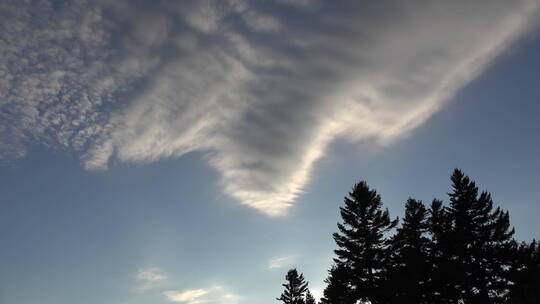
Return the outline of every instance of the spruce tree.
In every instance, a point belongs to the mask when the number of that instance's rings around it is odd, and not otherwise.
[[[285,304],[304,304],[304,296],[307,290],[308,283],[305,280],[302,274],[298,274],[297,269],[290,269],[286,275],[286,279],[287,283],[281,285],[285,288],[285,289],[281,295],[277,300],[281,301]]]
[[[333,234],[337,246],[335,264],[329,272],[321,304],[393,303],[474,304],[540,303],[540,245],[535,242],[518,246],[512,238],[514,231],[510,226],[509,213],[495,207],[490,194],[484,191],[480,193],[476,184],[456,168],[451,177],[452,188],[449,205],[444,207],[442,200],[434,200],[428,209],[419,201],[412,199],[407,200],[404,220],[394,236],[388,238],[387,232],[396,226],[397,220],[391,220],[387,210],[383,210],[380,196],[364,182],[356,184],[345,200],[345,206],[340,208],[342,222],[338,223],[339,232]]]
[[[450,249],[452,245],[449,231],[451,230],[452,224],[447,212],[447,208],[443,206],[443,201],[435,199],[430,206],[428,220],[428,230],[431,237],[427,260],[430,266],[429,273],[429,281],[427,287],[429,291],[428,297],[432,303],[456,303],[459,297],[455,282],[458,275],[457,271],[453,266]]]
[[[534,240],[529,244],[524,242],[520,245],[514,244],[513,253],[512,264],[510,269],[508,278],[512,283],[509,289],[508,303],[515,304],[535,304],[540,303],[540,243]]]
[[[391,220],[387,209],[383,210],[381,198],[376,191],[369,188],[366,182],[362,181],[356,184],[344,200],[345,206],[339,208],[343,222],[338,224],[339,232],[333,234],[334,239],[339,248],[334,253],[338,256],[335,260],[336,264],[341,265],[350,269],[352,292],[356,300],[369,301],[373,304],[381,303],[383,298],[382,288],[385,277],[386,258],[388,253],[388,239],[386,234],[397,225],[398,219]]]
[[[324,295],[321,300],[321,304],[355,304],[357,301],[352,289],[351,280],[351,270],[343,264],[338,264],[333,266],[329,271],[329,277],[325,281],[327,285],[324,291]]]
[[[510,263],[504,256],[504,248],[511,242],[514,231],[510,226],[508,212],[504,212],[499,208],[493,209],[493,202],[490,194],[486,192],[479,194],[477,185],[456,168],[451,178],[453,185],[453,191],[449,193],[450,203],[447,213],[452,226],[447,237],[448,245],[451,255],[452,266],[456,271],[456,275],[453,281],[455,287],[458,292],[457,299],[466,303],[499,303],[503,301],[504,295],[509,286],[509,282],[505,279],[505,272]]]
[[[305,297],[305,301],[304,299],[305,304],[316,304],[316,300],[309,290],[309,288],[306,292]]]
[[[405,214],[401,225],[392,239],[391,252],[391,259],[388,266],[390,270],[388,274],[389,279],[387,282],[386,294],[390,297],[388,302],[395,303],[414,303],[419,304],[426,303],[430,303],[430,292],[428,289],[430,265],[428,261],[428,250],[430,245],[430,241],[427,237],[428,224],[427,219],[428,211],[422,202],[410,198],[406,201]]]

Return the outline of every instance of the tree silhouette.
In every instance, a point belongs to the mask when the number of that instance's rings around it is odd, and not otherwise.
[[[324,291],[324,295],[321,300],[321,304],[353,304],[357,302],[354,294],[353,293],[351,282],[351,273],[350,269],[343,264],[337,264],[332,267],[329,271],[329,277],[325,281],[327,285]]]
[[[452,224],[445,208],[441,200],[433,200],[428,212],[428,227],[431,240],[428,252],[428,261],[430,266],[429,273],[430,278],[427,287],[429,292],[428,297],[434,303],[454,303],[455,299],[459,297],[457,290],[453,284],[457,279],[457,272],[452,264],[450,248],[452,245],[448,231],[451,231]]]
[[[335,252],[337,256],[334,263],[348,267],[351,271],[351,286],[355,299],[363,301],[369,301],[374,304],[382,302],[383,295],[381,287],[384,280],[385,260],[387,256],[388,241],[385,234],[397,225],[398,219],[391,220],[387,209],[383,210],[380,196],[368,187],[367,183],[362,181],[356,184],[344,200],[345,206],[339,208],[343,222],[338,224],[339,232],[332,235],[339,248]]]
[[[453,281],[454,287],[458,292],[458,297],[452,300],[468,303],[490,303],[502,301],[509,284],[505,279],[505,271],[510,261],[504,257],[504,248],[510,244],[514,230],[510,229],[509,216],[508,212],[504,212],[499,208],[493,209],[493,202],[491,196],[488,192],[478,193],[478,186],[459,170],[455,169],[451,178],[453,190],[449,195],[450,201],[447,214],[452,225],[447,239],[450,243],[448,247],[451,254],[450,258],[453,262],[451,266],[457,270]]]
[[[305,298],[304,302],[306,303],[304,304],[316,304],[316,300],[309,290],[309,288],[306,292]]]
[[[527,304],[540,303],[540,244],[534,240],[529,244],[523,243],[518,247],[516,243],[514,246],[512,264],[509,273],[509,279],[513,282],[509,289],[509,299],[508,303],[515,304]]]
[[[298,274],[297,270],[293,268],[289,270],[285,277],[287,282],[288,283],[282,284],[285,289],[281,295],[277,300],[281,301],[285,304],[305,304],[304,299],[304,294],[306,293],[308,284],[305,280],[302,274]]]
[[[509,214],[494,205],[491,195],[485,191],[480,193],[476,184],[456,168],[451,177],[452,189],[449,195],[449,203],[446,207],[441,200],[434,200],[428,208],[420,201],[411,198],[406,201],[404,219],[394,235],[389,235],[389,231],[396,227],[398,220],[391,220],[388,211],[384,209],[379,195],[364,182],[358,182],[344,200],[345,205],[339,209],[343,221],[338,223],[339,232],[332,234],[338,247],[335,251],[334,264],[325,280],[326,286],[320,304],[356,304],[360,303],[383,304],[525,304],[540,303],[540,244],[535,241],[519,244],[512,238],[515,230],[510,227]],[[288,284],[284,284],[286,290],[280,299],[285,303],[315,303],[307,289],[307,283],[292,269],[287,275]]]
[[[430,265],[428,261],[428,249],[430,245],[430,241],[427,237],[428,224],[427,219],[428,211],[422,202],[409,198],[406,203],[405,214],[402,224],[398,229],[391,241],[392,244],[390,254],[388,279],[385,290],[390,302],[405,303],[430,303],[432,299],[428,297],[429,293],[427,289],[429,281],[429,275]]]

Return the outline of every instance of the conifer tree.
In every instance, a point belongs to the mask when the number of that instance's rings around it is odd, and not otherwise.
[[[419,201],[410,198],[406,203],[404,220],[394,236],[388,237],[387,232],[396,226],[398,220],[391,220],[387,210],[383,210],[380,196],[364,182],[357,183],[345,199],[345,206],[340,208],[342,222],[338,223],[339,232],[332,234],[337,245],[335,264],[329,272],[321,304],[399,303],[432,304],[519,304],[540,303],[540,245],[535,241],[518,245],[512,238],[514,231],[510,226],[509,213],[495,207],[489,192],[479,192],[475,182],[456,169],[451,177],[452,188],[449,205],[444,207],[442,200],[434,200],[428,209]]]
[[[392,303],[414,303],[419,304],[426,303],[430,303],[430,292],[427,288],[429,281],[429,275],[430,265],[428,261],[428,249],[430,245],[430,241],[427,237],[427,232],[428,226],[427,217],[428,211],[422,202],[410,198],[406,201],[405,214],[401,225],[392,239],[391,256],[388,267],[390,268],[386,291],[387,296],[391,296],[388,301]]]
[[[316,304],[316,301],[314,297],[309,290],[309,288],[306,292],[305,298],[304,302],[306,303],[304,304]]]
[[[515,304],[533,304],[540,303],[540,244],[534,240],[529,244],[525,243],[525,242],[518,246],[514,243],[512,264],[509,273],[509,278],[512,283],[509,289],[508,303]]]
[[[281,301],[285,304],[304,304],[304,296],[307,290],[308,283],[305,280],[302,274],[298,274],[297,270],[293,268],[289,270],[286,276],[287,283],[281,285],[285,288],[285,289],[281,295],[277,300]]]
[[[454,287],[458,292],[458,300],[468,303],[501,303],[505,292],[510,284],[505,280],[505,270],[510,262],[503,256],[504,248],[511,242],[514,231],[510,226],[508,212],[504,212],[499,208],[493,209],[493,202],[489,193],[485,192],[478,194],[478,188],[475,183],[463,174],[460,170],[456,169],[451,178],[453,185],[453,191],[449,193],[450,203],[447,213],[452,226],[447,239],[451,255],[452,266],[456,270],[455,274]]]
[[[355,298],[362,301],[369,301],[373,304],[381,303],[383,296],[381,288],[385,279],[385,269],[388,244],[388,240],[385,234],[397,225],[398,219],[391,220],[387,209],[383,210],[381,198],[376,191],[369,188],[366,182],[362,181],[356,184],[344,200],[345,206],[339,208],[343,222],[338,224],[339,232],[333,234],[334,239],[339,248],[335,252],[337,256],[335,260],[336,264],[349,267],[351,276],[351,288]]]
[[[434,199],[428,211],[428,230],[431,237],[431,241],[428,250],[428,262],[430,267],[429,274],[429,281],[427,287],[429,291],[428,297],[432,303],[455,303],[459,297],[455,284],[457,275],[456,270],[452,264],[450,248],[451,244],[449,231],[451,230],[452,224],[442,201]]]
[[[329,271],[329,277],[325,281],[327,285],[324,291],[324,295],[321,300],[321,304],[354,304],[357,302],[351,286],[351,273],[350,269],[343,264],[338,264],[333,266]]]

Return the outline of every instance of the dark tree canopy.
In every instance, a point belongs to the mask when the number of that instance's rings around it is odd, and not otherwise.
[[[514,283],[510,286],[509,303],[514,304],[527,304],[540,303],[540,244],[534,240],[530,243],[522,242],[519,246],[514,242],[512,253],[513,255],[511,267],[509,273],[509,280]]]
[[[305,280],[302,274],[298,274],[297,269],[290,269],[286,275],[286,279],[287,283],[281,285],[285,288],[281,296],[277,300],[281,301],[285,304],[304,304],[304,297],[307,290],[308,283]]]
[[[417,200],[410,198],[405,202],[405,214],[399,226],[397,219],[392,220],[387,209],[383,208],[381,197],[364,182],[357,183],[344,201],[344,206],[339,209],[342,220],[338,224],[339,232],[333,234],[336,245],[334,264],[329,271],[321,304],[356,304],[360,303],[383,304],[525,304],[540,303],[540,245],[537,241],[519,243],[513,239],[514,231],[511,227],[509,213],[496,206],[489,192],[480,192],[475,183],[456,168],[451,176],[452,186],[448,204],[436,199],[428,206]],[[315,304],[302,277],[293,269],[287,275],[288,284],[284,284],[286,289],[280,300],[286,303]]]
[[[451,230],[451,223],[448,216],[446,208],[441,200],[434,199],[428,211],[428,230],[431,237],[428,250],[429,274],[429,282],[426,296],[435,303],[446,303],[456,298],[456,291],[451,283],[456,275],[455,270],[452,265],[450,249],[451,245],[450,239],[447,232]]]
[[[324,291],[324,296],[321,300],[321,304],[355,304],[356,300],[355,296],[353,292],[351,281],[351,273],[350,269],[343,264],[335,264],[329,271],[329,277],[325,281],[327,285]]]
[[[357,300],[370,301],[378,304],[382,295],[381,285],[384,279],[385,259],[387,255],[388,243],[386,233],[397,225],[398,219],[391,220],[387,209],[382,209],[382,201],[376,191],[369,188],[366,182],[361,182],[356,184],[344,200],[345,206],[339,208],[343,222],[337,224],[340,232],[332,234],[339,249],[335,250],[337,257],[334,262],[339,265],[344,265],[350,269],[351,281],[351,287]]]
[[[391,240],[391,249],[389,253],[390,258],[388,268],[389,268],[388,277],[385,290],[387,295],[391,298],[395,298],[406,303],[430,303],[430,299],[426,297],[429,280],[429,274],[430,266],[428,258],[429,240],[427,236],[428,226],[427,216],[428,212],[426,208],[422,202],[412,199],[408,199],[405,206],[405,214],[401,227],[397,229],[397,232]]]
[[[316,304],[316,300],[309,290],[306,291],[305,300],[305,304]]]
[[[494,210],[491,195],[487,192],[479,193],[476,183],[463,174],[460,170],[456,169],[451,177],[453,190],[449,195],[450,201],[447,213],[448,219],[451,225],[450,229],[446,231],[448,241],[449,257],[452,262],[449,266],[455,269],[452,283],[457,295],[456,301],[460,300],[470,303],[488,303],[499,302],[504,298],[504,294],[508,287],[505,277],[505,270],[509,263],[509,259],[504,255],[504,248],[510,245],[514,231],[510,226],[508,212],[504,212],[498,207]]]

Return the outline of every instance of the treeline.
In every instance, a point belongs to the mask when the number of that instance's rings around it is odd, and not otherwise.
[[[475,183],[456,168],[451,177],[452,185],[448,205],[436,199],[428,207],[420,201],[410,198],[405,202],[405,214],[401,222],[391,218],[388,210],[384,208],[380,196],[363,181],[356,184],[344,200],[344,205],[340,210],[342,220],[338,225],[338,231],[332,235],[337,246],[333,265],[325,282],[326,286],[320,304],[392,303],[407,304],[464,303],[491,303],[540,304],[540,245],[535,241],[520,244],[513,238],[514,230],[510,224],[508,212],[494,206],[490,193],[480,192]],[[294,268],[287,273],[283,294],[277,299],[286,304],[313,304],[317,303],[309,291],[307,281]]]

